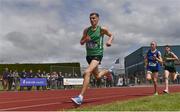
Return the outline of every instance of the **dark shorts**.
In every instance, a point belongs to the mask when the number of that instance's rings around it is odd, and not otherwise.
[[[156,69],[152,70],[154,69],[147,69],[147,71],[149,71],[153,73],[158,72],[160,71],[158,70],[154,70]]]
[[[169,71],[171,73],[176,73],[176,68],[175,67],[171,67],[165,66],[164,69],[165,70]]]
[[[7,76],[3,76],[3,80],[7,80],[9,78]]]
[[[100,62],[98,63],[101,64],[101,59],[102,61],[103,56],[98,55],[96,56],[86,56],[86,61],[87,59],[88,64],[90,64],[92,60],[96,60]]]

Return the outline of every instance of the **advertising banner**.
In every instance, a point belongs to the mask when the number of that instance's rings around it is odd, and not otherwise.
[[[83,83],[83,78],[64,78],[63,81],[64,85],[82,85]]]
[[[45,78],[20,78],[20,86],[47,86],[47,79]]]

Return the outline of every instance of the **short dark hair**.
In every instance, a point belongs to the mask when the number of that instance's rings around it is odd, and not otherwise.
[[[169,45],[165,45],[165,47],[169,47],[170,49],[170,46]]]
[[[93,12],[89,14],[91,15],[89,16],[97,15],[95,16],[99,17],[99,14],[95,12]]]

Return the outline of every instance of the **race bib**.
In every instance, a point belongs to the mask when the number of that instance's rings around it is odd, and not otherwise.
[[[167,62],[165,62],[165,66],[174,66],[174,63],[171,61]]]
[[[149,66],[155,67],[157,65],[155,64],[157,63],[149,62]]]
[[[91,40],[92,41],[87,42],[87,48],[96,48],[97,47],[97,43],[96,42]]]

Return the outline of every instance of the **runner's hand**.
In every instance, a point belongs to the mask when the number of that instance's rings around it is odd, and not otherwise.
[[[111,42],[107,42],[106,45],[108,47],[112,46],[111,45]]]
[[[87,35],[83,37],[80,42],[81,45],[85,45],[83,44],[87,42],[90,41],[90,37]]]

